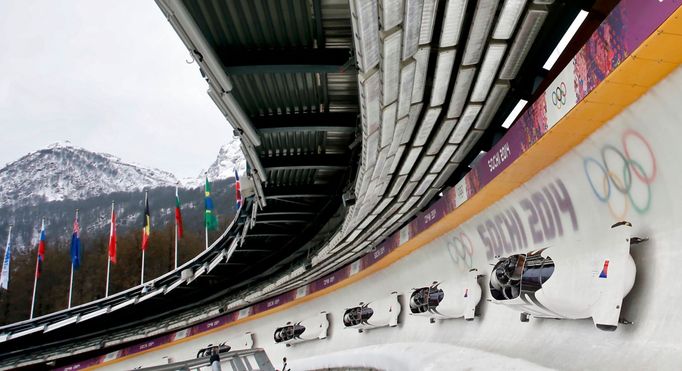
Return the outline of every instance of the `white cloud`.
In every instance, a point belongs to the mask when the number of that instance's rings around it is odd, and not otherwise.
[[[72,0],[50,1],[2,0],[0,4],[0,102],[0,167],[28,153],[56,141],[68,139],[74,144],[91,150],[111,153],[125,160],[170,171],[180,177],[193,176],[213,161],[221,145],[228,142],[232,136],[232,129],[206,94],[207,85],[201,77],[197,64],[187,64],[188,52],[161,12],[153,1],[121,0]]]

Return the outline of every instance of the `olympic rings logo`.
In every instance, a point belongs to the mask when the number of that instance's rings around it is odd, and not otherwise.
[[[459,264],[459,263],[463,264],[469,268],[472,268],[473,264],[473,255],[474,251],[472,242],[468,236],[464,232],[460,232],[458,237],[457,235],[448,238],[446,242],[448,252],[454,263]]]
[[[657,176],[657,163],[651,146],[648,142],[640,133],[633,130],[626,130],[621,139],[622,151],[612,145],[605,145],[601,150],[601,161],[591,157],[585,158],[583,162],[584,169],[587,179],[594,194],[602,202],[607,203],[611,214],[618,220],[625,220],[631,206],[639,214],[647,213],[651,205],[652,197],[651,185]],[[641,143],[648,153],[648,158],[641,162],[634,159],[631,155],[631,146],[636,142]],[[615,210],[613,204],[617,202],[617,193],[622,195],[623,205],[620,211]],[[596,169],[602,173],[601,182],[590,172],[590,168]],[[614,166],[614,162],[621,163],[621,167]],[[633,190],[639,186],[639,192]]]
[[[566,106],[567,96],[567,91],[566,86],[564,82],[560,82],[562,83],[558,86],[556,88],[552,93],[552,101],[553,105],[559,109],[561,109],[565,104]]]

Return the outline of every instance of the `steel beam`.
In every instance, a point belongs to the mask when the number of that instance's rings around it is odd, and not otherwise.
[[[229,75],[237,75],[271,73],[355,73],[354,69],[348,70],[351,54],[349,49],[337,48],[298,49],[270,50],[246,50],[227,47],[217,47],[217,54],[223,65],[225,73]]]
[[[306,113],[259,116],[252,117],[251,121],[258,130],[286,128],[298,128],[305,129],[309,127],[322,128],[345,128],[344,131],[356,130],[358,126],[358,114],[351,112],[334,112],[332,113]]]

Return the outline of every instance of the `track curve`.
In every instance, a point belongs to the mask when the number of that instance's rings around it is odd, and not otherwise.
[[[682,298],[675,289],[682,252],[677,246],[682,237],[682,201],[677,195],[682,179],[679,165],[682,110],[682,69],[678,68],[649,92],[567,154],[501,200],[450,232],[388,267],[358,282],[311,301],[254,320],[106,365],[113,369],[130,368],[160,364],[169,355],[178,360],[193,357],[197,349],[243,335],[247,331],[254,334],[255,346],[265,348],[274,363],[285,356],[292,360],[300,360],[341,350],[404,342],[444,343],[524,360],[542,366],[561,369],[607,368],[612,369],[678,369],[682,356],[679,334],[682,321]],[[456,319],[430,324],[426,318],[407,316],[405,297],[412,289],[435,281],[460,279],[471,267],[488,276],[496,251],[519,252],[551,246],[588,255],[599,245],[595,243],[613,223],[624,219],[632,222],[634,235],[651,239],[633,247],[631,253],[637,266],[635,286],[623,303],[622,316],[635,323],[611,333],[599,331],[590,320],[533,320],[529,323],[519,323],[518,312],[486,301],[487,289],[479,306],[480,317],[471,323]],[[340,317],[346,307],[385,296],[392,291],[401,292],[403,308],[398,327],[371,330],[361,334],[344,328]],[[298,321],[312,316],[327,310],[331,324],[328,338],[287,347],[275,344],[272,339],[274,329],[289,321]],[[520,222],[517,231],[495,228],[497,216],[518,213]],[[536,218],[532,218],[532,209],[539,210]],[[480,280],[481,285],[487,285],[487,277]],[[354,364],[350,358],[346,367]]]

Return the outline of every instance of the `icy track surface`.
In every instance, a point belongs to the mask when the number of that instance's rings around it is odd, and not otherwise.
[[[357,348],[329,354],[297,360],[287,360],[292,370],[316,370],[330,368],[357,367],[365,367],[383,370],[406,371],[421,370],[425,371],[448,370],[526,370],[530,371],[553,370],[521,359],[507,357],[474,349],[439,343],[395,343]]]

